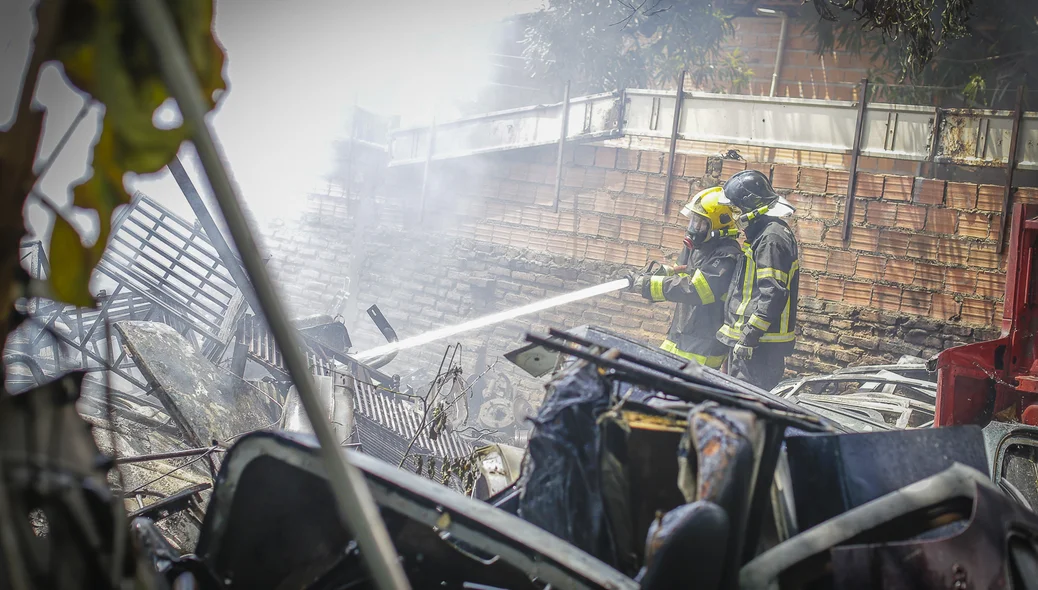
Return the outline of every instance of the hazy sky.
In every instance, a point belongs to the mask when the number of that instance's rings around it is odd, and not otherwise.
[[[211,121],[245,199],[261,220],[289,211],[329,165],[331,139],[345,131],[342,117],[352,103],[384,113],[402,115],[404,122],[426,122],[436,110],[440,120],[452,117],[451,100],[473,96],[489,75],[493,42],[489,25],[506,16],[538,9],[543,0],[384,0],[373,2],[321,0],[217,0],[216,33],[227,54],[226,76],[230,89]],[[13,113],[18,83],[26,64],[32,25],[30,0],[3,0],[0,15],[0,128],[7,128]],[[70,183],[88,173],[87,154],[100,118],[100,108],[92,108],[40,186],[59,206],[70,202]],[[83,99],[66,85],[58,69],[50,67],[41,78],[35,98],[48,109],[41,155],[47,156],[83,104]],[[172,178],[165,172],[147,178],[127,179],[128,189],[144,191],[190,219],[190,211]],[[41,208],[30,207],[30,222],[38,232],[50,224]],[[181,153],[189,170],[199,177],[189,146]]]

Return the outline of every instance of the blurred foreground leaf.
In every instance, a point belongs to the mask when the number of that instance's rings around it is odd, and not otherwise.
[[[105,105],[103,128],[93,150],[93,175],[73,190],[73,206],[96,211],[101,222],[98,240],[93,247],[84,246],[67,221],[59,218],[51,242],[51,280],[55,295],[63,301],[79,305],[93,305],[88,289],[89,278],[109,238],[112,216],[116,208],[131,201],[122,181],[126,173],[147,174],[159,171],[175,156],[190,130],[185,126],[172,129],[157,129],[153,123],[154,112],[171,96],[161,76],[155,51],[134,17],[132,3],[115,0],[74,0],[66,2],[54,56],[60,60],[70,83]],[[215,106],[218,92],[226,89],[222,74],[224,55],[212,34],[213,0],[167,0],[178,29],[211,109]]]
[[[52,230],[50,247],[51,259],[51,287],[53,295],[61,301],[83,307],[89,307],[95,303],[88,288],[90,273],[100,258],[99,252],[103,250],[103,243],[98,241],[93,248],[84,246],[79,235],[74,227],[62,217],[57,216]]]

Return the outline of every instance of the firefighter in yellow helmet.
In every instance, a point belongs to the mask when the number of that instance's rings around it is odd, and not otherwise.
[[[739,234],[734,222],[737,215],[730,205],[722,203],[723,193],[721,186],[700,191],[683,209],[682,214],[690,219],[683,242],[684,246],[677,267],[662,267],[662,272],[642,274],[632,279],[632,290],[639,292],[647,299],[656,302],[669,301],[677,303],[668,336],[660,347],[665,350],[712,368],[720,368],[728,355],[729,348],[717,339],[717,330],[723,325],[725,304],[730,282],[743,256],[741,249],[735,238]]]

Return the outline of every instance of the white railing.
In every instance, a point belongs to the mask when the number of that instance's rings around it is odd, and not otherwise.
[[[851,154],[858,111],[858,102],[685,92],[676,139],[723,144],[841,154]],[[952,109],[871,102],[865,108],[859,154],[863,156],[979,166],[1006,166],[1013,124],[1013,111]],[[558,143],[560,137],[562,102],[496,112],[426,127],[400,129],[390,133],[390,166],[410,164]],[[624,136],[671,139],[676,91],[630,89],[619,92],[570,99],[566,141],[587,141]],[[1021,116],[1016,162],[1018,169],[1038,169],[1038,113],[1028,111]]]

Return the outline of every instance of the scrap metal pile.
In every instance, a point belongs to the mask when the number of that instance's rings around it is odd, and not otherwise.
[[[109,480],[125,496],[130,516],[152,517],[175,548],[193,549],[223,454],[241,435],[261,429],[313,432],[284,366],[283,358],[264,322],[253,314],[209,235],[199,225],[189,223],[140,193],[116,221],[110,243],[94,277],[94,286],[102,292],[98,309],[85,310],[43,299],[28,300],[25,310],[31,319],[13,336],[4,357],[10,391],[26,391],[72,370],[76,378],[76,408],[93,429],[97,448],[120,463],[119,477]],[[379,370],[392,356],[360,364],[347,354],[351,344],[345,325],[328,316],[316,316],[295,322],[314,376],[342,446],[356,449],[396,465],[405,463],[411,469],[461,491],[475,488],[480,471],[473,455],[475,437],[463,437],[453,428],[431,429],[433,408],[422,408],[423,396],[400,386],[400,379]],[[426,386],[430,393],[452,394],[464,406],[471,382],[455,386],[461,370],[452,362]],[[48,276],[47,258],[37,242],[23,246],[24,264],[36,279]],[[379,309],[373,305],[368,314],[388,340],[397,337]]]
[[[897,364],[849,367],[828,375],[814,375],[782,383],[770,392],[810,409],[854,431],[868,432],[898,429],[933,427],[937,392],[936,376],[928,370],[924,359],[904,356]]]
[[[555,363],[546,400],[538,412],[519,480],[487,501],[479,501],[373,457],[345,450],[366,479],[405,575],[413,588],[838,588],[1030,588],[1038,578],[1038,515],[992,483],[980,427],[964,426],[853,433],[836,421],[715,372],[602,330],[589,327],[537,337],[515,359]],[[175,547],[154,521],[162,512],[133,518],[129,551],[156,573],[157,583],[190,583],[199,588],[374,588],[364,554],[341,518],[313,437],[269,429],[241,435],[223,456],[193,551]],[[76,379],[70,378],[9,399],[30,426],[0,430],[9,445],[23,439],[41,446],[68,410]],[[84,479],[102,477],[96,448],[80,439],[61,451]],[[176,333],[146,322],[122,327],[123,340],[139,353]],[[189,417],[201,440],[241,398],[234,389],[222,407]],[[145,372],[173,392],[183,358],[151,362]],[[277,414],[273,398],[253,416],[233,418],[261,422]],[[102,512],[116,501],[104,495],[87,499]],[[48,543],[68,542],[62,538],[41,537]],[[170,497],[167,511],[184,499]]]

